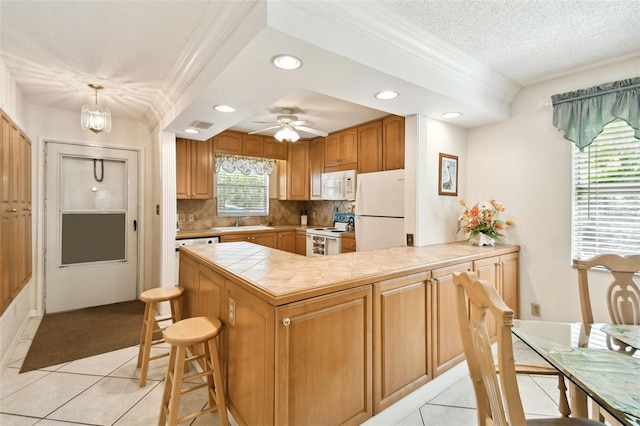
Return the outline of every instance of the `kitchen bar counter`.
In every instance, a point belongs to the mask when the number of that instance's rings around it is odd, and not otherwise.
[[[244,242],[236,242],[215,245],[191,246],[180,248],[189,252],[200,261],[228,278],[242,284],[245,289],[272,305],[276,306],[384,280],[426,271],[437,268],[517,251],[517,246],[502,245],[478,247],[466,242],[461,242],[420,247],[398,247],[337,255],[316,257],[306,257]]]
[[[517,310],[519,246],[477,247],[465,242],[418,247],[400,247],[319,257],[306,257],[245,242],[229,242],[220,244],[183,247],[180,259],[180,284],[184,289],[184,311],[187,316],[208,316],[220,318],[224,325],[220,347],[227,386],[228,407],[239,425],[307,425],[324,424],[359,425],[463,360],[463,354],[455,313],[456,288],[453,284],[453,272],[475,270],[481,278],[492,281],[509,306]]]

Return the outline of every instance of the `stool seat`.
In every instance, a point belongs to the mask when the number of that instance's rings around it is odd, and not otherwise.
[[[163,335],[165,341],[171,344],[171,349],[158,425],[163,426],[167,424],[171,426],[190,421],[200,416],[218,411],[221,425],[225,426],[229,425],[221,364],[217,346],[217,339],[222,329],[222,324],[219,319],[206,317],[194,317],[181,320],[171,325],[164,330]],[[209,406],[180,418],[178,416],[180,409],[180,401],[183,395],[204,387],[207,389]],[[202,361],[200,372],[185,377],[184,373],[185,365],[194,361]],[[193,384],[187,387],[182,386],[187,383]],[[205,380],[197,383],[198,378]]]
[[[180,305],[180,298],[184,292],[183,288],[176,286],[170,286],[168,287],[158,287],[144,291],[140,296],[140,300],[145,302],[145,310],[141,333],[137,364],[137,368],[141,368],[140,377],[140,387],[145,386],[148,372],[149,362],[170,355],[168,352],[151,357],[151,347],[164,342],[162,338],[153,341],[153,336],[167,328],[158,324],[164,321],[170,320],[174,323],[178,322],[181,318]],[[164,317],[156,317],[157,309],[157,304],[163,302],[170,302],[171,314]]]
[[[165,341],[176,346],[188,346],[210,340],[214,338],[219,334],[222,327],[221,321],[217,318],[199,317],[195,317],[182,320],[169,326],[163,333]]]
[[[184,293],[184,289],[176,286],[170,287],[160,287],[147,290],[140,294],[140,300],[146,303],[156,303],[165,301],[169,301],[175,299],[179,297]]]

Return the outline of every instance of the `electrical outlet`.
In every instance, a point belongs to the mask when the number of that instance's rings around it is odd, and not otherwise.
[[[194,215],[192,214],[188,214],[188,220],[189,222],[193,222],[194,220]]]
[[[235,312],[236,314],[235,300],[229,297],[228,302],[229,302],[228,307],[228,322],[231,326],[235,326]]]
[[[406,245],[410,247],[413,247],[414,245],[414,235],[412,234],[406,234]]]
[[[535,303],[531,303],[531,315],[536,317],[540,317],[541,315],[541,309],[540,305]]]

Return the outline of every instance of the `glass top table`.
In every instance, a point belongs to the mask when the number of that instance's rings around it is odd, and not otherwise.
[[[576,386],[600,405],[617,420],[624,425],[640,426],[640,326],[630,326],[595,323],[591,324],[527,320],[514,320],[513,334],[530,347],[572,382]]]

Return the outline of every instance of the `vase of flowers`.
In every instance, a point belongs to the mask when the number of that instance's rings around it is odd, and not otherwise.
[[[510,220],[504,221],[498,219],[498,214],[504,211],[504,205],[493,200],[481,202],[469,208],[464,200],[460,200],[460,204],[464,207],[464,211],[460,216],[458,220],[460,225],[458,230],[468,234],[467,240],[478,246],[490,245],[493,246],[500,238],[504,236],[501,232],[505,230],[507,226],[512,226],[516,223]]]

